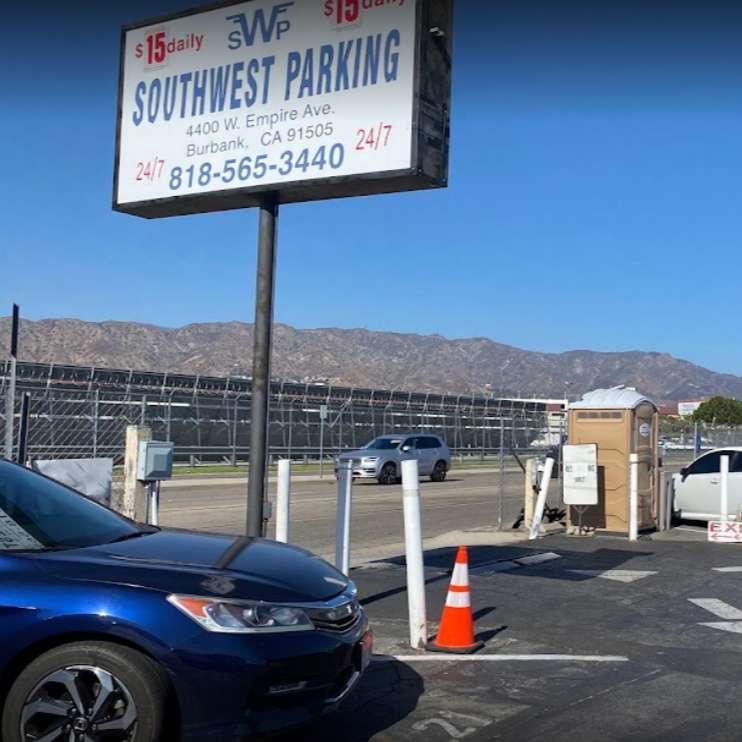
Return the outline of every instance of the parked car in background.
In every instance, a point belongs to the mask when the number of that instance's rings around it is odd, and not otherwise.
[[[703,454],[674,476],[674,509],[677,517],[692,520],[715,520],[720,518],[721,512],[720,492],[721,488],[721,455],[730,456],[729,478],[728,509],[727,517],[735,517],[742,507],[742,447],[729,447],[724,449],[716,449]]]
[[[56,482],[20,466],[0,460],[0,713],[3,741],[156,742],[173,739],[200,740],[240,739],[309,721],[334,708],[351,692],[370,661],[373,639],[353,583],[333,567],[304,550],[266,540],[165,530],[134,523]]]
[[[428,476],[435,482],[444,482],[450,468],[451,458],[450,451],[444,439],[436,434],[415,434],[403,435],[387,435],[376,438],[362,449],[341,454],[336,460],[336,465],[349,460],[353,462],[353,478],[377,479],[380,484],[388,485],[398,482],[401,476],[401,464],[403,460],[416,459],[419,465],[419,475]]]

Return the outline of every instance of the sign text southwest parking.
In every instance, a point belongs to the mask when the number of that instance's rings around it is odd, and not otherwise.
[[[130,30],[125,33],[116,201],[121,204],[142,202],[256,186],[284,187],[292,183],[409,170],[412,165],[417,0],[254,0]]]

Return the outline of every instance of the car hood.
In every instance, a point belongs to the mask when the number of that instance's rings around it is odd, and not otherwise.
[[[117,584],[183,594],[279,602],[312,602],[326,600],[340,594],[348,585],[348,579],[332,566],[303,549],[267,540],[169,530],[162,530],[118,543],[59,552],[49,552],[36,556],[37,564],[57,578],[95,583]]]

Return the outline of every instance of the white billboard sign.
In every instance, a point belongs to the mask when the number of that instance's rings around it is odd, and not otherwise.
[[[678,412],[679,416],[684,417],[690,417],[696,412],[703,402],[701,401],[682,401],[678,403]]]
[[[593,444],[563,445],[564,483],[564,501],[566,505],[581,506],[592,506],[598,504],[598,476],[597,445]]]
[[[255,193],[278,192],[284,202],[445,185],[445,162],[424,157],[423,130],[430,130],[430,115],[421,110],[420,69],[438,47],[430,42],[430,13],[450,21],[450,0],[247,0],[148,22],[123,29],[114,208],[153,217],[256,205]],[[442,139],[437,144],[446,162],[450,60],[425,74],[445,71],[446,81],[438,125]]]

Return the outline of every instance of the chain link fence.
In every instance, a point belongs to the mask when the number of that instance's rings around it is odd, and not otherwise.
[[[136,424],[151,425],[155,439],[174,442],[178,462],[245,462],[249,456],[251,403],[249,379],[210,378],[76,367],[20,363],[18,367],[15,424],[16,445],[22,394],[31,395],[27,449],[29,458],[111,457],[118,465],[123,459],[126,426]],[[317,459],[321,448],[327,456],[362,446],[378,435],[422,431],[439,433],[446,439],[455,456],[487,458],[508,454],[542,451],[558,443],[564,431],[564,419],[559,404],[535,400],[505,400],[331,387],[325,385],[273,382],[269,430],[270,455],[304,460]],[[3,414],[0,426],[6,425],[4,401],[8,376],[6,363],[0,382]],[[326,419],[322,419],[321,408],[326,407]]]
[[[673,420],[663,424],[661,432],[661,444],[666,451],[687,451],[694,452],[697,434],[700,438],[700,446],[702,450],[709,450],[719,448],[742,446],[742,427],[716,425],[707,423],[695,423],[688,421]]]

